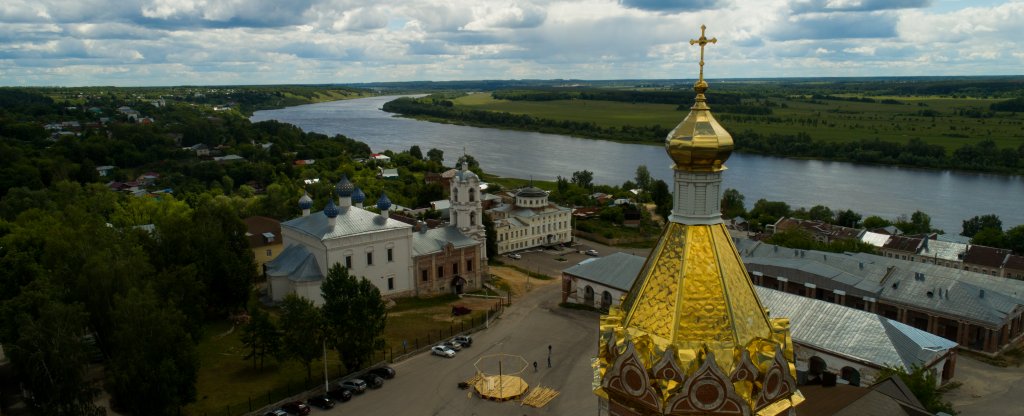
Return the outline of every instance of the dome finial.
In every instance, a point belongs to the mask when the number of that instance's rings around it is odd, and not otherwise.
[[[709,43],[713,44],[717,43],[717,39],[715,38],[708,39],[705,35],[706,26],[701,24],[701,36],[697,39],[692,39],[689,41],[691,46],[698,43],[700,47],[700,59],[699,64],[700,68],[698,81],[694,84],[695,91],[699,94],[703,94],[707,89],[707,84],[703,78],[704,54],[704,47]]]

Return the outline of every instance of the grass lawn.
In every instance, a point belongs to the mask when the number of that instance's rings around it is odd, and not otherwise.
[[[197,401],[184,409],[184,414],[196,416],[237,415],[248,411],[250,399],[254,409],[322,383],[324,364],[320,360],[313,362],[313,380],[307,383],[305,367],[295,361],[277,362],[267,357],[263,370],[253,369],[252,361],[242,359],[245,354],[240,340],[241,332],[239,328],[232,329],[229,321],[209,323],[205,329],[205,335],[197,348],[201,363],[197,384]],[[403,354],[403,339],[410,349],[438,342],[439,336],[445,338],[484,321],[487,308],[498,301],[483,299],[460,299],[454,295],[420,299],[414,298],[399,300],[390,311],[384,335],[386,345],[385,352],[376,354],[374,362]],[[341,376],[343,371],[335,351],[328,350],[328,374],[331,379]],[[473,309],[470,315],[451,317],[452,304],[461,304]]]
[[[773,115],[760,116],[715,112],[714,94],[708,94],[709,104],[716,117],[735,135],[748,130],[764,134],[786,134],[807,133],[812,139],[830,142],[844,142],[878,138],[883,140],[904,143],[914,138],[945,147],[948,153],[964,144],[990,138],[1000,147],[1016,147],[1024,143],[1024,113],[997,113],[991,118],[972,118],[961,113],[974,111],[985,112],[995,99],[957,99],[945,97],[874,97],[880,100],[887,98],[899,100],[902,104],[869,103],[833,100],[814,100],[805,97],[767,98],[763,100],[773,105]],[[490,94],[478,93],[457,98],[454,102],[457,106],[474,109],[524,114],[547,119],[592,122],[602,127],[641,126],[659,125],[671,129],[685,117],[686,111],[676,110],[676,105],[583,100],[527,101],[496,100]],[[748,98],[744,104],[757,104]]]

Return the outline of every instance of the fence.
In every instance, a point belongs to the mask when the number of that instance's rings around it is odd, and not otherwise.
[[[500,299],[481,317],[470,317],[469,326],[463,320],[458,326],[451,324],[447,331],[439,329],[436,333],[432,331],[396,346],[389,345],[375,352],[371,361],[375,363],[369,367],[390,363],[396,363],[428,350],[439,341],[458,335],[469,334],[488,327],[492,321],[500,315],[508,304],[505,299]],[[223,412],[205,413],[202,416],[212,416],[261,415],[288,402],[305,399],[311,396],[324,393],[325,386],[322,378],[317,381],[290,381],[284,386],[259,395],[250,396],[247,401],[226,405]],[[328,377],[331,385],[360,372],[344,373],[341,363],[328,369]]]

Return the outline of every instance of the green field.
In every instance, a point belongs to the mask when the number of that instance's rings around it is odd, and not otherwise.
[[[804,97],[744,99],[744,104],[772,106],[773,115],[753,115],[733,114],[715,111],[714,94],[709,92],[708,101],[717,119],[733,134],[749,130],[765,134],[786,134],[807,133],[812,139],[828,142],[843,142],[874,139],[904,143],[913,138],[919,138],[929,144],[941,145],[949,152],[967,143],[990,138],[999,147],[1017,147],[1024,143],[1024,114],[999,112],[988,118],[972,117],[961,114],[986,113],[990,104],[1000,100],[939,97],[870,97],[877,100],[894,99],[901,104],[869,103],[820,99],[816,100]],[[540,118],[594,123],[602,127],[641,126],[659,125],[668,129],[681,122],[687,112],[678,110],[676,105],[582,100],[530,101],[495,100],[489,93],[475,93],[455,99],[454,104],[459,107],[527,115]]]

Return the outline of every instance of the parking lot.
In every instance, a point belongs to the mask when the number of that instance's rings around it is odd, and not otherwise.
[[[595,257],[583,253],[589,250],[596,250],[598,258],[616,252],[623,252],[644,257],[648,256],[651,250],[650,248],[623,248],[611,247],[585,240],[578,240],[578,243],[571,247],[556,249],[531,249],[516,252],[523,258],[517,260],[504,255],[500,260],[504,263],[531,271],[540,273],[553,277],[559,277],[563,269],[570,267],[586,259]],[[566,261],[559,261],[562,257]]]

